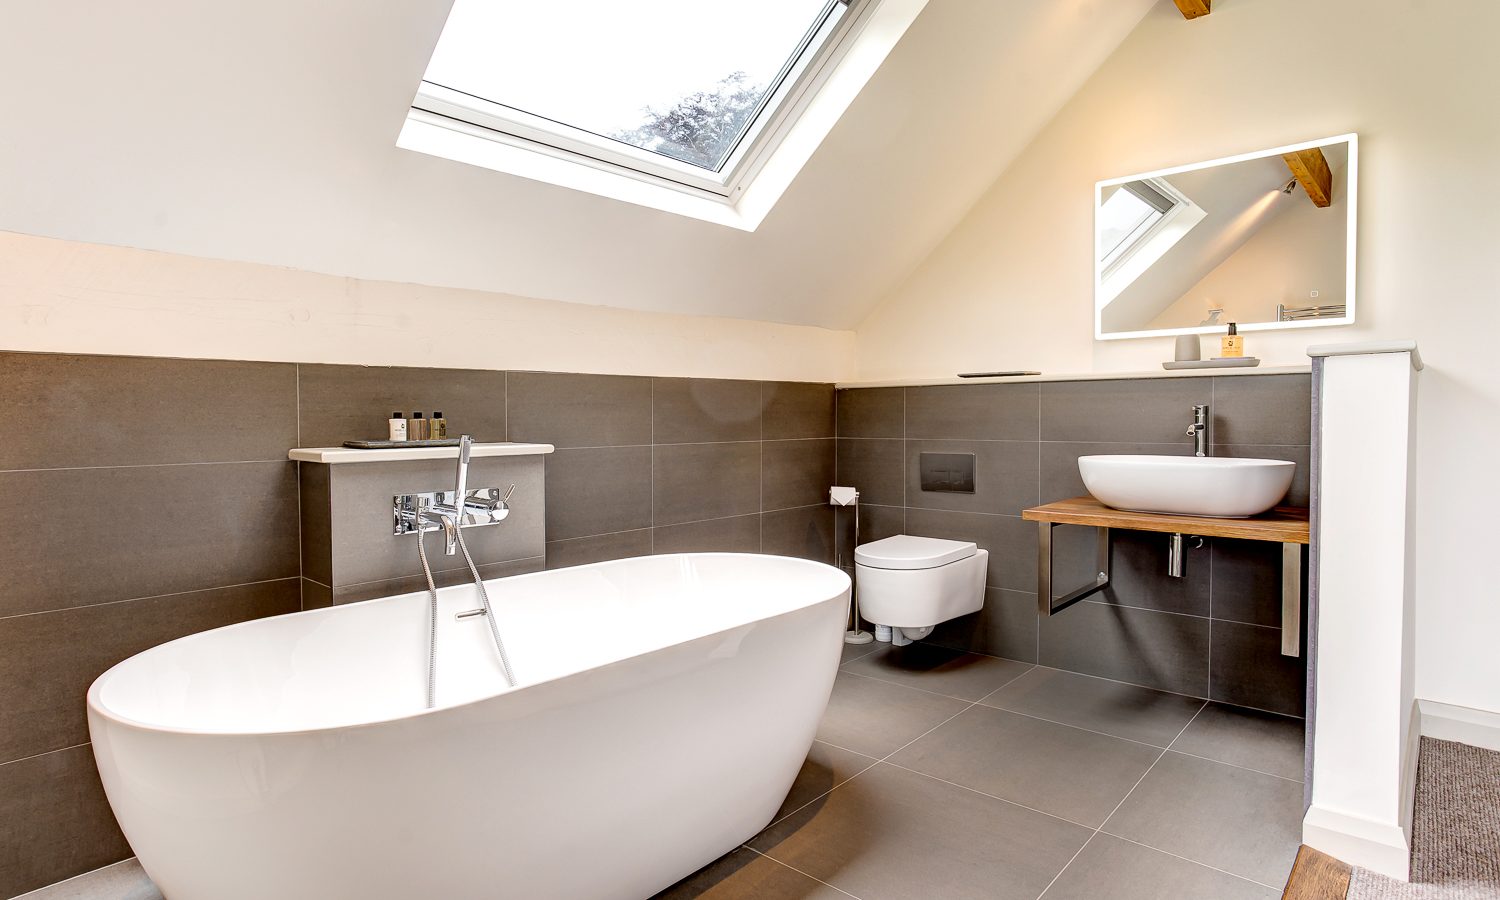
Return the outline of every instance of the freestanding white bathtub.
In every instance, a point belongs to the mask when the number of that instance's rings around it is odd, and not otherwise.
[[[248,622],[172,641],[126,660],[103,674],[88,691],[89,724],[96,758],[110,802],[143,867],[170,900],[389,898],[645,898],[725,853],[769,823],[800,768],[827,703],[841,648],[850,579],[834,567],[779,556],[691,554],[616,561],[486,582],[520,687],[505,688],[484,618],[454,618],[479,605],[473,585],[440,590],[436,709],[424,710],[428,596],[420,593]]]

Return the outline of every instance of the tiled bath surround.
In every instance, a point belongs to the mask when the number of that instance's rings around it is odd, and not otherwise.
[[[834,394],[832,385],[10,353],[0,353],[0,421],[12,423],[0,445],[0,515],[17,526],[0,547],[5,586],[0,592],[0,897],[12,896],[130,856],[102,794],[89,745],[82,697],[90,681],[116,661],[155,644],[220,625],[412,588],[411,580],[368,565],[341,582],[306,549],[302,539],[321,526],[314,503],[299,504],[298,466],[286,458],[288,449],[382,436],[390,411],[442,408],[455,431],[480,439],[554,443],[559,451],[545,458],[545,514],[532,523],[518,511],[519,542],[473,538],[488,575],[523,571],[554,566],[677,550],[745,550],[832,559],[833,515],[823,500],[834,470]],[[317,496],[315,467],[304,466],[300,490]],[[451,557],[433,556],[452,579]],[[429,473],[447,485],[447,469]]]
[[[1114,531],[1111,585],[1106,591],[1049,618],[1036,614],[1037,525],[1018,517],[1025,507],[1085,494],[1075,461],[1084,454],[1135,453],[1192,455],[1192,439],[1185,434],[1194,404],[1210,405],[1212,455],[1289,459],[1299,464],[1288,504],[1307,506],[1310,453],[1310,375],[1240,375],[1234,376],[850,389],[838,393],[838,480],[862,491],[861,542],[898,533],[973,541],[991,552],[984,611],[941,625],[930,642],[1289,715],[1303,715],[1306,660],[1280,656],[1280,546],[1216,538],[1188,551],[1183,579],[1166,576],[1166,534]],[[918,454],[924,451],[976,453],[976,492],[972,494],[924,493],[917,479]],[[1089,580],[1093,530],[1061,526],[1057,531],[1057,583],[1063,590]],[[850,517],[839,510],[840,550],[846,566],[852,561]]]

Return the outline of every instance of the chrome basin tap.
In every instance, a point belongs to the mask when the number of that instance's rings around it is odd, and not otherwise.
[[[509,515],[508,501],[515,488],[513,483],[502,497],[499,488],[491,487],[470,490],[467,486],[473,443],[472,436],[465,434],[460,439],[454,490],[396,495],[394,500],[395,535],[441,530],[445,536],[445,555],[455,555],[459,546],[459,529],[497,524]]]
[[[1186,435],[1194,437],[1195,457],[1206,457],[1208,449],[1208,429],[1207,420],[1209,407],[1205,405],[1193,405],[1194,423],[1187,428]]]

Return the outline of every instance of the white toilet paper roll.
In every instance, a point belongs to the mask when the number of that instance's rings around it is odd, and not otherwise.
[[[833,505],[846,506],[856,503],[858,499],[858,493],[856,489],[852,487],[835,486],[830,488],[830,503]]]

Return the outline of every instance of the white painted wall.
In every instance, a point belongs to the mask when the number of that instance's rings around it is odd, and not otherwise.
[[[1415,586],[1417,598],[1416,692],[1421,698],[1486,710],[1500,710],[1500,654],[1494,653],[1500,606],[1489,585],[1495,546],[1492,514],[1500,486],[1491,458],[1500,441],[1500,179],[1500,116],[1495,115],[1500,68],[1492,37],[1500,31],[1500,4],[1477,0],[1440,4],[1410,0],[1223,0],[1210,16],[1188,22],[1163,0],[974,207],[964,221],[859,329],[860,380],[943,376],[965,371],[1032,368],[1051,372],[1152,370],[1172,354],[1172,339],[1093,342],[1091,314],[1092,185],[1097,180],[1344,132],[1360,132],[1358,325],[1246,335],[1247,352],[1274,364],[1304,363],[1306,345],[1351,340],[1416,339],[1426,361],[1418,419]]]
[[[337,277],[251,263],[221,261],[0,232],[0,350],[7,350],[492,369],[512,369],[833,382],[848,377],[854,366],[853,332],[723,318],[632,311],[456,289]]]

